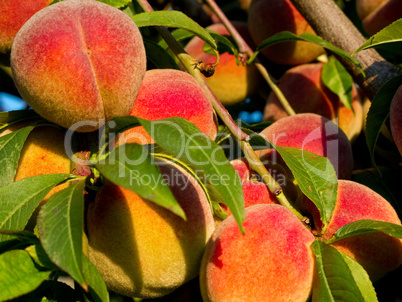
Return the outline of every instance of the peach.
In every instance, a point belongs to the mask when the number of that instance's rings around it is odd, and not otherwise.
[[[14,81],[19,92],[25,101],[39,114],[50,121],[67,128],[74,125],[74,131],[87,132],[96,130],[106,121],[116,116],[128,115],[132,107],[146,69],[146,58],[142,37],[135,23],[123,12],[109,5],[93,0],[70,0],[57,3],[41,10],[26,22],[15,37],[11,53],[11,65]]]
[[[363,106],[355,86],[352,87],[352,104],[354,112],[343,105],[338,96],[327,88],[321,79],[323,63],[312,63],[308,64],[304,64],[291,68],[284,73],[279,80],[278,86],[296,113],[304,113],[308,112],[318,114],[331,120],[338,124],[348,137],[352,141],[359,135],[363,127]],[[264,120],[271,121],[275,121],[288,115],[273,92],[271,92],[267,100],[264,110]]]
[[[246,219],[244,223],[245,234],[241,233],[232,215],[228,217],[217,227],[206,248],[202,261],[200,273],[200,284],[203,300],[216,302],[225,301],[295,301],[307,301],[310,295],[313,281],[315,259],[310,246],[314,241],[314,236],[290,210],[280,205],[272,204],[265,204],[252,206],[246,209]]]
[[[56,128],[49,126],[39,126],[32,130],[28,136],[21,151],[19,162],[14,181],[18,181],[25,178],[39,175],[60,173],[65,174],[70,174],[71,168],[71,162],[65,151],[64,144],[64,133]],[[2,133],[1,131],[0,136],[6,135],[23,127],[30,123],[30,121],[18,123],[7,128]],[[45,197],[42,201],[41,204],[45,203],[53,194],[67,187],[67,183],[53,188]],[[33,229],[40,206],[39,206],[32,216],[27,226],[28,229]]]
[[[235,56],[226,52],[220,55],[220,61],[214,73],[211,77],[207,77],[206,81],[214,93],[223,105],[228,106],[243,102],[246,98],[256,94],[261,84],[261,77],[256,67],[252,64],[248,66],[244,65],[237,65]],[[217,60],[215,56],[203,52],[204,41],[197,37],[195,37],[186,45],[185,49],[191,56],[200,61],[208,63],[213,63]],[[250,45],[252,42],[248,30],[247,23],[236,21],[231,22],[236,29]],[[209,26],[206,28],[222,35],[229,35],[229,33],[223,24],[217,23]]]
[[[390,124],[392,136],[395,143],[401,155],[402,155],[402,84],[398,89],[391,102],[390,111]]]
[[[28,19],[32,17],[35,13],[49,5],[53,0],[3,0],[0,6],[0,54],[8,56],[14,39],[16,35],[19,30]]]
[[[290,0],[252,0],[249,8],[248,21],[249,31],[254,42],[257,46],[264,40],[277,33],[284,31],[289,31],[297,35],[308,33],[316,34],[305,19],[292,4]],[[270,46],[262,50],[262,54],[271,61],[277,64],[284,65],[298,65],[312,61],[325,52],[322,47],[310,43],[299,41],[294,42],[292,41]]]
[[[320,238],[323,241],[330,239],[339,228],[349,223],[359,220],[366,219],[389,222],[401,225],[401,222],[395,210],[387,200],[377,193],[368,187],[357,182],[346,180],[338,180],[337,200],[335,208],[326,230]],[[359,262],[368,273],[372,281],[378,280],[387,273],[397,268],[402,262],[402,240],[378,232],[355,235],[335,242],[330,245]],[[308,207],[317,229],[320,230],[322,226],[317,209],[312,205],[311,201],[304,200],[304,206]]]
[[[353,167],[353,156],[350,142],[344,132],[335,124],[331,121],[319,115],[312,113],[301,113],[295,115],[282,118],[272,124],[263,130],[260,134],[268,140],[276,145],[284,147],[292,147],[299,148],[304,151],[308,151],[318,155],[327,157],[333,166],[337,174],[338,178],[345,179],[350,179]],[[258,154],[262,160],[275,158],[276,153],[269,149],[258,151]]]
[[[357,13],[362,22],[362,25],[366,33],[371,36],[398,19],[402,18],[402,2],[399,0],[356,0],[356,7]]]
[[[185,72],[171,69],[154,69],[146,72],[138,95],[131,110],[130,115],[149,120],[154,120],[172,117],[182,117],[197,126],[201,131],[212,139],[216,138],[217,130],[217,123],[215,113],[209,99],[192,76]],[[143,127],[135,127],[124,132],[117,137],[116,145],[120,145],[128,142],[135,142],[143,144],[153,143],[153,139],[148,135]]]
[[[186,214],[186,221],[166,209],[159,206],[152,202],[142,198],[134,192],[107,182],[96,195],[95,202],[89,205],[87,218],[89,259],[94,263],[104,279],[109,289],[123,295],[134,297],[152,298],[166,295],[198,275],[203,251],[214,229],[214,220],[209,202],[203,190],[196,180],[187,172],[176,164],[164,162],[160,167],[163,177],[177,200]]]

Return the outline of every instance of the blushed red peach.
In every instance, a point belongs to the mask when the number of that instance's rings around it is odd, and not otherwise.
[[[217,130],[217,123],[215,113],[209,99],[192,76],[185,72],[171,69],[155,69],[146,71],[139,93],[131,110],[130,115],[149,120],[155,120],[173,117],[181,117],[191,122],[212,139],[216,138]],[[117,137],[116,145],[120,145],[124,143],[135,142],[142,144],[152,143],[153,139],[148,134],[143,127],[135,127],[124,132]]]
[[[350,179],[353,168],[353,157],[351,144],[344,132],[335,124],[331,121],[319,115],[311,113],[301,113],[295,115],[282,118],[272,124],[263,130],[260,134],[274,144],[283,147],[295,147],[318,155],[327,157],[333,166],[337,174],[338,178],[345,179]],[[259,156],[264,160],[268,159],[275,160],[270,158],[279,155],[270,149],[258,151]],[[315,167],[311,167],[313,172]]]
[[[296,113],[315,113],[333,121],[338,124],[348,137],[352,141],[359,135],[363,127],[363,106],[358,93],[356,87],[352,85],[352,104],[354,112],[343,105],[339,97],[328,88],[324,84],[321,79],[322,73],[323,63],[312,63],[308,64],[303,64],[289,69],[279,78],[278,87],[283,93],[290,105]],[[288,115],[273,92],[271,92],[267,100],[264,110],[264,120],[271,121],[275,121]]]
[[[228,301],[267,301],[271,302],[280,301],[307,301],[310,295],[313,282],[315,258],[310,247],[315,238],[312,234],[292,212],[283,206],[274,204],[266,204],[252,206],[246,209],[246,219],[244,223],[245,234],[241,233],[235,219],[231,215],[219,225],[213,234],[205,250],[201,266],[200,277],[200,284],[203,300],[215,302]]]
[[[96,130],[106,121],[116,116],[128,115],[132,107],[146,69],[146,56],[141,34],[133,21],[121,11],[109,5],[93,0],[70,0],[57,3],[41,10],[26,22],[15,37],[11,53],[11,66],[14,80],[19,92],[26,102],[39,114],[50,121],[67,128],[74,126],[74,130],[84,132]]]
[[[277,33],[284,31],[289,31],[297,35],[308,33],[316,34],[305,19],[294,6],[290,0],[252,0],[249,8],[248,19],[249,30],[252,38],[257,46],[264,40]],[[297,65],[310,62],[325,52],[323,48],[314,44],[300,41],[292,41],[266,47],[262,50],[262,54],[272,62],[283,65]]]

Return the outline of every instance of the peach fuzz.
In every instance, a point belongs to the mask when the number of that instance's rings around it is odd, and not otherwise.
[[[356,0],[356,9],[359,17],[362,21],[362,25],[366,33],[371,36],[398,19],[402,18],[402,2],[399,0]]]
[[[35,13],[49,5],[53,0],[2,0],[0,7],[0,54],[9,54],[14,39],[16,35],[19,30],[28,19],[32,17]]]
[[[142,198],[134,192],[107,182],[98,193],[94,203],[89,205],[87,218],[89,259],[93,262],[103,277],[109,289],[123,295],[134,297],[153,298],[166,295],[198,275],[203,252],[207,242],[215,229],[212,211],[207,198],[203,190],[196,180],[187,172],[176,164],[166,162],[159,166],[163,176],[185,213],[187,217],[186,221],[168,210]]]
[[[296,113],[315,113],[331,120],[338,124],[348,137],[352,141],[359,135],[363,127],[363,106],[356,87],[352,85],[352,106],[355,112],[344,106],[338,96],[327,88],[321,79],[323,63],[312,63],[308,64],[304,64],[291,68],[284,73],[279,80],[278,87],[283,93],[290,105]],[[288,115],[273,92],[271,92],[268,97],[264,110],[264,120],[271,121],[275,121]]]
[[[223,105],[228,106],[242,102],[248,97],[257,93],[261,83],[261,77],[256,67],[252,64],[248,66],[244,65],[237,65],[235,56],[226,52],[221,54],[219,63],[215,70],[214,74],[210,77],[206,77],[206,81],[214,93]],[[197,37],[195,37],[186,45],[185,49],[191,56],[200,61],[213,64],[216,60],[216,56],[208,54],[203,52],[204,41]],[[249,45],[252,41],[248,30],[247,23],[237,21],[233,21],[232,24]],[[220,23],[215,23],[206,28],[222,35],[230,35],[224,25]]]
[[[304,33],[309,33],[316,34],[306,20],[293,5],[290,0],[252,0],[249,8],[248,21],[249,31],[254,42],[258,46],[264,40],[277,33],[284,31],[289,31],[297,35]],[[286,42],[270,46],[262,50],[262,54],[271,61],[277,64],[284,65],[296,65],[311,62],[326,51],[321,47],[310,43],[299,41],[294,42]]]
[[[395,143],[401,155],[402,155],[402,84],[398,89],[391,102],[390,111],[390,124],[392,136]]]
[[[75,131],[88,132],[96,130],[106,121],[116,116],[128,115],[132,107],[146,69],[146,55],[141,35],[135,23],[123,12],[109,5],[93,0],[70,0],[57,3],[41,10],[26,22],[15,37],[11,53],[11,65],[14,81],[19,92],[25,101],[41,116],[63,127],[68,128],[74,125]]]
[[[246,218],[244,224],[245,234],[241,233],[233,217],[229,217],[220,224],[213,234],[206,248],[202,261],[200,273],[200,284],[203,300],[216,302],[227,301],[267,301],[271,302],[280,301],[307,301],[310,295],[313,281],[315,259],[310,247],[315,238],[312,234],[292,212],[281,205],[269,204],[251,206],[245,210]]]
[[[359,220],[366,219],[389,222],[401,225],[401,222],[395,210],[387,200],[371,189],[359,183],[347,180],[338,180],[337,200],[335,208],[327,228],[320,238],[323,241],[330,239],[339,228],[349,223]],[[402,262],[402,240],[378,232],[357,235],[340,240],[333,243],[331,245],[352,258],[359,262],[368,273],[372,281],[378,280],[387,273],[397,268]],[[319,213],[311,201],[305,199],[302,204],[311,214],[318,231],[323,227],[319,217]]]
[[[333,166],[337,174],[338,178],[350,180],[353,168],[353,156],[350,142],[344,132],[335,124],[331,121],[319,115],[311,113],[301,113],[283,118],[275,122],[263,130],[260,134],[268,140],[278,146],[299,148],[304,151],[304,150],[318,155],[327,157]],[[257,151],[259,158],[275,160],[276,153],[269,149]]]
[[[149,120],[155,120],[173,117],[181,117],[192,123],[213,140],[216,136],[217,132],[217,122],[214,110],[206,95],[192,76],[185,72],[171,69],[154,69],[146,72],[138,95],[131,110],[130,115]],[[154,142],[152,138],[148,135],[143,127],[135,127],[124,132],[117,137],[116,145],[135,142],[142,144],[148,144]]]

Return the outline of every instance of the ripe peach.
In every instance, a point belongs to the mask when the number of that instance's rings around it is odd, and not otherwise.
[[[228,106],[242,102],[248,97],[256,94],[261,82],[261,78],[259,72],[253,64],[248,66],[244,65],[237,65],[235,56],[226,52],[220,55],[220,61],[218,66],[216,67],[215,72],[211,77],[207,77],[206,81],[214,93],[223,105]],[[191,56],[200,61],[208,63],[213,63],[217,60],[215,56],[203,52],[204,41],[197,37],[195,37],[186,45],[185,49]],[[248,30],[247,23],[237,21],[231,22],[236,29],[249,44],[252,43]],[[223,35],[229,35],[229,33],[223,24],[217,23],[206,27],[211,30]]]
[[[320,238],[323,241],[330,239],[339,228],[351,222],[364,219],[368,219],[393,223],[402,225],[395,210],[387,200],[377,193],[369,188],[359,183],[347,180],[339,180],[338,183],[337,199],[334,211],[327,228]],[[372,281],[378,280],[387,273],[397,268],[402,262],[402,240],[380,233],[367,233],[357,235],[340,240],[333,243],[331,245],[354,259],[362,265],[368,273]],[[322,226],[317,209],[312,205],[311,201],[303,200],[304,206],[307,207],[313,217],[316,227],[320,230]]]
[[[65,151],[64,144],[64,133],[56,128],[49,126],[42,126],[34,128],[27,138],[21,151],[18,167],[14,180],[15,182],[25,178],[39,175],[63,173],[64,174],[70,174],[71,168],[71,162]],[[8,134],[21,128],[27,125],[30,122],[21,122],[5,129],[0,135],[1,136]],[[67,187],[67,183],[53,188],[45,197],[42,201],[41,204],[45,203],[53,194]],[[33,229],[40,206],[39,206],[32,216],[27,226],[28,229]]]
[[[186,72],[170,69],[155,69],[146,71],[139,93],[131,110],[130,115],[149,120],[153,120],[162,119],[170,117],[182,117],[196,125],[200,130],[212,139],[216,138],[217,130],[217,122],[213,108],[207,97],[194,78]],[[135,142],[143,144],[153,143],[153,139],[148,135],[143,127],[135,127],[124,132],[118,136],[116,144],[119,145],[129,142]]]
[[[249,9],[248,20],[249,30],[255,44],[258,45],[264,40],[277,33],[283,31],[289,31],[299,35],[303,33],[315,33],[309,24],[293,5],[290,0],[252,0]],[[306,42],[298,41],[296,42],[287,42],[273,45],[263,49],[262,54],[273,62],[282,65],[298,65],[312,61],[325,52],[322,47]]]
[[[86,132],[98,129],[105,121],[115,117],[129,114],[140,86],[146,67],[146,57],[141,35],[135,23],[125,14],[112,6],[93,0],[71,0],[57,3],[41,10],[24,24],[15,38],[11,53],[11,66],[14,80],[20,94],[29,105],[43,117],[66,128],[74,125],[77,131]]]
[[[3,0],[0,6],[0,54],[9,56],[9,54],[14,38],[19,30],[26,21],[30,18],[38,11],[44,8],[50,4],[53,0]]]
[[[366,33],[371,36],[400,18],[402,18],[402,2],[399,0],[356,0],[356,7],[357,13],[362,22],[363,27]]]
[[[396,145],[398,149],[402,156],[402,84],[398,89],[392,100],[390,108],[390,124],[391,128],[392,136]]]
[[[279,146],[286,147],[293,147],[308,151],[318,155],[327,157],[334,167],[338,177],[342,179],[350,179],[353,167],[353,156],[350,142],[342,130],[335,124],[331,121],[319,115],[311,113],[301,113],[295,115],[282,118],[272,124],[263,130],[260,135],[264,136],[267,140]],[[269,149],[258,151],[259,156],[263,159],[274,157],[276,153]]]
[[[359,135],[363,127],[363,106],[355,86],[352,87],[352,103],[355,113],[342,104],[338,96],[327,88],[321,79],[323,63],[312,63],[308,64],[304,64],[291,68],[285,72],[279,80],[278,86],[296,113],[316,113],[337,123],[351,141]],[[268,97],[264,111],[264,120],[270,121],[274,121],[287,116],[287,114],[272,91]]]
[[[244,223],[245,235],[241,233],[233,217],[229,217],[220,224],[213,234],[206,248],[202,261],[200,273],[200,283],[203,300],[216,302],[223,301],[305,301],[309,298],[313,282],[314,268],[314,256],[310,247],[314,240],[314,236],[291,211],[280,205],[270,204],[252,206],[246,209],[246,219]]]
[[[98,193],[94,203],[89,205],[87,220],[89,251],[89,257],[102,275],[109,289],[126,296],[150,298],[166,295],[198,275],[203,251],[214,229],[214,220],[208,200],[202,188],[190,174],[175,164],[165,162],[160,168],[164,178],[187,216],[187,222],[168,210],[142,198],[134,192],[107,182]]]

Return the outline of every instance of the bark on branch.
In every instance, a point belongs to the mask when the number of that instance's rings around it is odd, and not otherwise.
[[[336,46],[351,54],[367,40],[365,38],[350,20],[336,4],[334,0],[291,0],[294,5],[307,20],[319,36]],[[390,79],[401,72],[398,68],[383,58],[373,48],[356,53],[355,57],[360,63],[366,75],[365,79],[356,66],[348,61],[339,58],[340,61],[351,74],[354,80],[363,90],[368,97],[372,100],[382,85]]]

